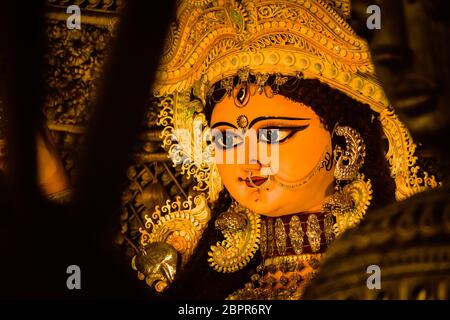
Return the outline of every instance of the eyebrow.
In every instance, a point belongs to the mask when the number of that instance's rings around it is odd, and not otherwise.
[[[226,122],[219,122],[215,123],[215,124],[211,126],[211,130],[212,129],[218,126],[224,125],[232,127],[236,129],[239,129],[236,126],[230,123]]]
[[[266,116],[262,116],[256,118],[251,121],[248,127],[250,128],[255,124],[258,122],[265,120],[275,119],[280,120],[311,120],[311,118],[304,118],[284,117],[280,117]],[[236,129],[238,129],[236,126],[228,122],[218,122],[211,126],[211,129],[223,125],[232,127]]]
[[[285,117],[280,117],[266,116],[262,116],[256,118],[251,121],[248,127],[250,128],[255,124],[258,122],[265,120],[275,119],[280,120],[311,120],[311,118],[303,118]]]

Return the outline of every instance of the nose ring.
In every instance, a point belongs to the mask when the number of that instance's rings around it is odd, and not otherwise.
[[[247,177],[249,181],[252,186],[252,187],[256,188],[260,188],[260,186],[258,186],[255,184],[254,183],[252,179],[252,171],[248,171],[248,173]]]
[[[270,159],[267,164],[263,164],[261,161],[257,160],[257,162],[261,167],[260,173],[263,175],[266,175],[270,177],[272,175],[271,164]]]

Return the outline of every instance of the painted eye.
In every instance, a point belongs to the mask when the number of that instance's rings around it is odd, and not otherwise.
[[[243,143],[243,137],[231,131],[227,130],[223,132],[219,131],[214,135],[214,142],[217,147],[221,149],[228,149],[233,148]]]
[[[291,136],[294,132],[293,130],[283,129],[282,130],[278,129],[261,129],[260,132],[259,137],[259,141],[270,144],[274,144],[283,142],[284,141]]]

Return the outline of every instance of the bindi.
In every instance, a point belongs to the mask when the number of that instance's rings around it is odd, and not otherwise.
[[[247,116],[243,115],[239,115],[236,120],[237,126],[242,129],[247,129],[249,122]]]

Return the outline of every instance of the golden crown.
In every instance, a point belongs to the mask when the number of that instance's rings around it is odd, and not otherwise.
[[[207,88],[212,84],[227,76],[234,75],[242,68],[248,68],[254,73],[279,73],[292,76],[301,71],[305,78],[316,78],[360,101],[370,104],[378,113],[389,104],[375,76],[366,43],[357,37],[350,27],[333,8],[322,1],[286,1],[225,1],[213,6],[214,1],[185,1],[178,11],[178,28],[171,28],[167,49],[158,72],[155,92],[161,95],[187,90],[195,86],[200,98],[204,99]]]

